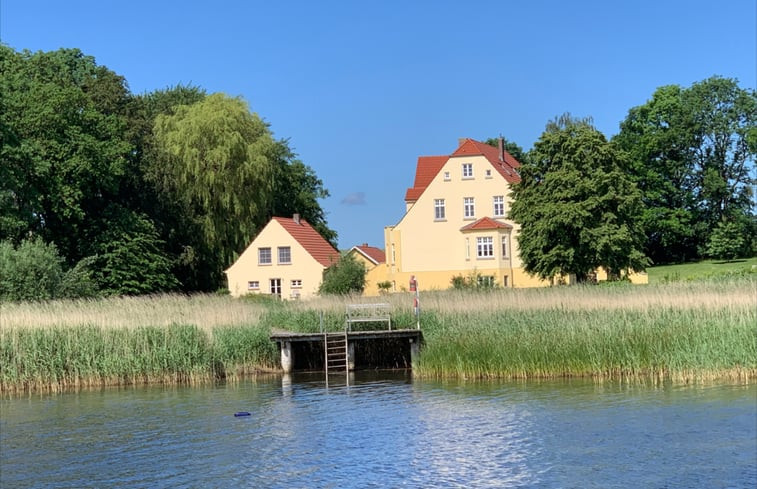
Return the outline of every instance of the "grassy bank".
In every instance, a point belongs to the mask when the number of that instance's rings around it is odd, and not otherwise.
[[[582,375],[599,377],[654,376],[685,381],[700,378],[755,378],[757,374],[757,284],[753,275],[723,279],[644,286],[619,285],[474,292],[458,291],[430,292],[421,294],[422,326],[426,342],[414,374],[422,377],[527,378]],[[137,298],[0,305],[0,392],[12,392],[153,382],[199,382],[219,378],[234,378],[251,372],[273,370],[278,362],[275,346],[268,338],[272,330],[319,331],[321,316],[326,330],[342,329],[345,304],[376,300],[358,297],[322,298],[311,301],[284,303],[233,299],[217,296],[161,296]],[[414,325],[411,295],[397,294],[381,298],[394,306],[394,323],[399,327]]]

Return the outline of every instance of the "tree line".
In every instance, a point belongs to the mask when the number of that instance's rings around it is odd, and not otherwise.
[[[20,299],[122,294],[142,294],[169,291],[213,291],[225,286],[223,271],[271,216],[298,213],[334,244],[337,234],[329,228],[318,200],[329,194],[313,169],[299,160],[286,139],[275,139],[268,124],[253,112],[244,100],[218,93],[208,94],[200,86],[180,85],[142,94],[132,94],[125,79],[75,48],[33,53],[0,45],[0,268],[0,298]]]
[[[600,265],[616,276],[626,269],[639,271],[651,264],[677,263],[710,257],[720,259],[753,256],[757,253],[757,221],[755,217],[755,156],[757,152],[757,96],[755,90],[740,89],[737,80],[714,76],[685,88],[675,85],[659,87],[645,104],[630,109],[616,136],[609,140],[594,127],[590,118],[577,118],[566,114],[548,123],[544,132],[528,153],[516,146],[512,148],[522,159],[521,182],[514,186],[510,217],[521,225],[519,240],[521,256],[527,270],[545,279],[571,273],[581,281]]]
[[[274,138],[270,128],[242,99],[181,84],[143,94],[132,94],[125,79],[75,48],[33,53],[0,46],[0,299],[16,300],[177,291],[213,291],[226,286],[223,271],[271,217],[298,213],[334,245],[337,234],[329,228],[318,200],[329,194],[313,169],[298,159],[288,140]],[[754,255],[757,238],[754,203],[757,104],[754,90],[741,89],[735,80],[715,76],[686,88],[675,85],[659,87],[645,104],[631,108],[617,135],[609,140],[586,119],[563,115],[550,122],[530,152],[509,141],[505,148],[521,161],[521,183],[514,186],[511,218],[521,225],[519,248],[527,270],[545,278],[574,273],[581,280],[600,265],[617,275],[626,269],[640,270],[649,265],[688,261],[708,256],[727,257]]]

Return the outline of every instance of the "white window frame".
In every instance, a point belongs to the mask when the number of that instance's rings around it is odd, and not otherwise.
[[[259,247],[258,250],[258,265],[272,265],[272,252],[271,247]],[[267,260],[263,259],[267,257]]]
[[[449,181],[451,180],[450,173],[449,171],[445,171],[444,174],[444,181]]]
[[[505,209],[504,196],[501,195],[493,197],[493,217],[505,217]]]
[[[464,197],[464,212],[463,214],[465,219],[475,219],[475,197]]]
[[[503,259],[508,257],[509,245],[509,236],[507,235],[503,235],[501,241],[502,251],[502,255]]]
[[[473,164],[471,163],[462,163],[462,178],[465,179],[472,179],[474,178],[473,169]]]
[[[486,169],[485,172],[485,176],[487,179],[491,179],[492,177],[492,170],[490,169]]]
[[[281,246],[277,248],[278,264],[290,264],[292,263],[291,252],[291,247],[289,246]],[[288,254],[288,260],[282,260],[282,253],[286,253],[287,256]]]
[[[493,239],[491,236],[485,236],[476,238],[477,248],[477,258],[481,259],[483,258],[485,259],[494,258],[494,254]]]
[[[445,199],[434,199],[434,221],[444,221],[446,218],[446,214]]]
[[[248,281],[248,290],[258,290],[260,289],[259,280],[250,280],[252,281]]]
[[[300,279],[292,279],[290,283],[290,288],[294,289],[298,288],[302,288],[302,280]]]

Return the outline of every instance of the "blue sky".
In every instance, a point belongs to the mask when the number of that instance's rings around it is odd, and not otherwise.
[[[184,83],[244,98],[280,138],[286,138],[302,160],[314,169],[332,195],[322,202],[330,226],[338,232],[341,249],[365,242],[383,247],[383,227],[397,223],[404,213],[404,191],[412,185],[417,156],[451,154],[461,136],[483,139],[501,134],[529,150],[549,120],[567,111],[576,116],[592,116],[597,128],[611,137],[632,106],[643,104],[658,86],[673,84],[688,86],[715,74],[738,79],[742,88],[755,88],[757,75],[757,4],[756,0],[696,1],[453,1],[160,1],[0,0],[0,40],[13,48],[45,51],[74,46],[124,77],[135,94]]]

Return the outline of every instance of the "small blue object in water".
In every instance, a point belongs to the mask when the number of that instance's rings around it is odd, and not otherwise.
[[[242,417],[251,416],[251,413],[249,412],[238,412],[233,415],[236,417]]]

